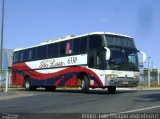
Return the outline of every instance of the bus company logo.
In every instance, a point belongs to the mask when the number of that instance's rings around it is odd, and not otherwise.
[[[40,62],[39,68],[47,68],[56,67],[60,67],[65,65],[65,63],[61,61],[56,62],[55,59],[52,59],[48,60],[44,60]]]

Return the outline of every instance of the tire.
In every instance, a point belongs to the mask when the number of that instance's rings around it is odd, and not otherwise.
[[[31,86],[31,82],[30,82],[29,78],[26,78],[24,88],[25,86],[25,90],[30,91],[32,91],[36,90],[36,87]]]
[[[111,86],[109,87],[108,88],[108,93],[111,94],[115,94],[116,90],[116,86]]]
[[[83,93],[88,93],[89,92],[90,82],[87,76],[85,75],[84,74],[81,80],[81,89]]]
[[[55,91],[56,90],[56,86],[47,86],[45,87],[46,91]]]

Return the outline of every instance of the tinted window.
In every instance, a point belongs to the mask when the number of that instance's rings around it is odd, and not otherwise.
[[[26,50],[21,51],[19,52],[19,56],[18,61],[26,61],[28,58],[28,51]]]
[[[64,56],[65,54],[65,47],[66,49],[65,45],[66,47],[66,42],[61,42],[60,45],[60,56]]]
[[[80,51],[80,53],[85,53],[87,50],[87,37],[83,37],[85,38],[81,38]]]
[[[32,49],[29,49],[28,52],[28,60],[32,60]]]
[[[60,53],[59,51],[60,55],[59,53],[60,56],[70,55],[72,52],[72,41],[71,40],[67,40],[69,41],[60,42]]]
[[[50,58],[59,56],[58,55],[58,43],[54,44],[52,44],[48,45],[48,57]]]
[[[41,47],[37,47],[37,57],[35,58],[40,59],[42,58],[42,47],[40,46]]]
[[[41,56],[42,54],[41,58],[44,59],[47,57],[47,45],[40,47],[42,48],[41,51],[42,51],[41,54],[42,52]]]
[[[54,44],[50,44],[49,46],[48,44],[48,56],[49,58],[53,57],[53,52]]]
[[[38,49],[34,48],[32,50],[32,60],[35,60],[36,58],[36,50]]]
[[[78,54],[80,50],[80,38],[78,39],[73,40],[73,45],[74,43],[73,48],[73,53]]]
[[[88,61],[88,66],[90,67],[94,67],[94,52],[89,52],[89,54],[88,58],[89,56]]]
[[[13,63],[17,62],[16,61],[16,53],[14,53],[13,56]]]
[[[65,51],[65,55],[69,55],[73,52],[72,49],[72,42],[70,41],[66,41]]]
[[[31,48],[33,49],[29,49],[28,52],[28,60],[35,60],[36,58],[36,48]]]
[[[92,50],[98,48],[102,46],[102,39],[100,35],[91,35],[93,36],[89,36],[89,49]]]
[[[24,52],[22,51],[20,51],[19,57],[19,61],[23,61]]]
[[[13,58],[13,62],[15,62],[13,63],[18,62],[19,58],[19,52],[15,52]]]
[[[25,61],[28,60],[28,50],[22,50],[24,51],[19,51],[14,53],[13,60],[13,62]]]
[[[102,69],[104,65],[102,64],[104,64],[103,61],[104,54],[102,50],[98,51],[97,51],[95,55],[96,55],[96,68],[101,69]]]
[[[113,46],[111,45],[116,46],[121,46],[135,48],[134,40],[131,38],[124,37],[118,36],[106,35],[106,38],[108,46]]]
[[[24,51],[23,56],[23,61],[29,60],[28,59],[28,50],[24,50],[23,53]]]

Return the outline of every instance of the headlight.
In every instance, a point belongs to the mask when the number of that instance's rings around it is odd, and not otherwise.
[[[139,73],[135,73],[134,76],[134,78],[139,78],[139,76],[140,78]]]
[[[117,78],[119,76],[116,74],[107,74],[106,77],[109,78]]]
[[[135,79],[139,79],[139,76],[134,76]]]

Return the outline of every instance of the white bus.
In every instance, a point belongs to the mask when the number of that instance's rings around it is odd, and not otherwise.
[[[146,54],[136,49],[133,37],[113,33],[103,32],[93,32],[95,33],[83,34],[85,35],[62,37],[57,39],[49,40],[38,45],[31,47],[18,49],[14,50],[13,62],[12,69],[12,84],[17,85],[24,86],[26,90],[34,90],[38,87],[44,87],[48,90],[55,90],[57,86],[70,86],[81,87],[83,93],[87,93],[89,90],[89,88],[108,88],[108,93],[115,93],[117,87],[136,87],[139,82],[139,72],[138,53],[141,52],[143,56],[143,61],[147,60],[146,59]]]

